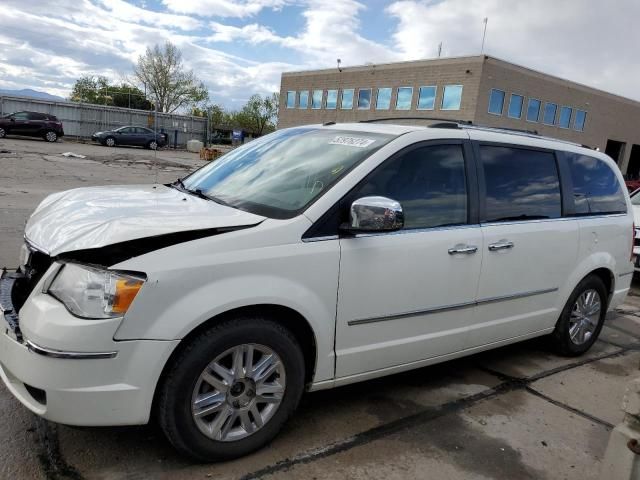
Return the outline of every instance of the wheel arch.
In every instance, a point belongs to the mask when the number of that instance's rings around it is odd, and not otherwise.
[[[242,316],[265,316],[287,328],[294,336],[300,345],[305,362],[305,384],[310,384],[313,380],[317,362],[317,345],[314,331],[307,319],[297,311],[289,307],[276,304],[255,304],[234,308],[218,314],[197,326],[185,335],[166,361],[156,383],[153,397],[152,412],[155,411],[158,390],[164,379],[171,365],[193,338],[213,326],[231,318]]]

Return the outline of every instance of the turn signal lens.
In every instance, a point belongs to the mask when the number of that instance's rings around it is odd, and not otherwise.
[[[115,289],[111,309],[111,313],[117,313],[122,314],[126,313],[138,293],[144,282],[138,279],[124,278],[118,278],[115,283]]]

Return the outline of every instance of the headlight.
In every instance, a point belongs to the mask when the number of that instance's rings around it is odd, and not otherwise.
[[[61,268],[49,287],[48,292],[64,304],[71,313],[77,316],[92,319],[102,319],[123,316],[127,311],[145,281],[142,277],[71,263],[65,263]]]

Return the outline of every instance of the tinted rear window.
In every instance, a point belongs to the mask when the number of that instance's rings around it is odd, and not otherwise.
[[[611,168],[602,160],[589,156],[571,153],[567,153],[573,186],[573,194],[576,212],[578,215],[626,213],[626,203],[622,187],[617,177]]]
[[[498,146],[481,146],[480,150],[485,179],[486,201],[485,222],[557,218],[561,216],[561,199],[559,178],[554,154],[549,152]]]

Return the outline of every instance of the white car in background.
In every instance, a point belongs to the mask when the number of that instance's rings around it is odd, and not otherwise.
[[[34,413],[55,422],[86,426],[143,424],[155,418],[172,444],[181,452],[203,462],[242,456],[269,443],[292,414],[304,392],[325,389],[413,369],[543,335],[560,355],[583,355],[597,339],[608,311],[623,303],[633,275],[633,210],[621,173],[609,156],[574,144],[534,136],[446,123],[428,127],[360,123],[305,126],[280,130],[238,148],[173,184],[81,188],[48,196],[28,219],[19,270],[0,276],[0,306],[4,320],[0,338],[0,376],[14,396]]]

